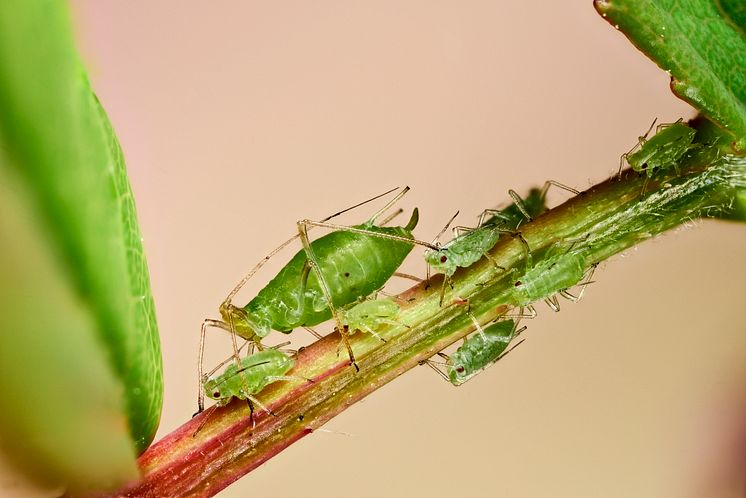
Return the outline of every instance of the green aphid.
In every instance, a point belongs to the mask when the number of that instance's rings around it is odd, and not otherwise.
[[[550,186],[556,186],[575,194],[580,192],[552,180],[546,182],[542,189],[535,188],[530,191],[527,198],[523,199],[513,190],[508,191],[514,202],[502,210],[490,209],[481,212],[477,228],[455,227],[457,236],[446,244],[425,252],[424,257],[428,266],[445,274],[444,286],[441,295],[442,302],[445,286],[457,269],[468,267],[484,257],[490,260],[497,270],[505,270],[488,253],[503,235],[509,235],[522,243],[526,254],[526,265],[531,265],[531,250],[518,228],[524,223],[531,221],[546,210],[546,196]]]
[[[524,327],[517,331],[517,323],[510,319],[497,322],[472,335],[446,360],[448,380],[457,387],[467,381],[497,361],[506,353],[506,349],[514,338],[526,328]]]
[[[243,358],[238,362],[230,363],[222,373],[216,377],[203,381],[203,389],[206,396],[217,401],[217,406],[223,406],[229,403],[233,397],[243,400],[248,400],[262,407],[261,403],[252,396],[259,393],[269,384],[283,380],[298,380],[285,374],[294,367],[294,360],[284,353],[276,349],[266,349]]]
[[[656,134],[649,139],[641,137],[639,150],[627,153],[622,156],[633,170],[639,173],[645,173],[649,178],[660,172],[673,168],[678,170],[678,162],[686,153],[697,146],[693,141],[697,132],[681,120],[674,123],[659,126]]]
[[[395,320],[400,310],[400,306],[390,298],[384,298],[382,299],[372,299],[361,302],[342,312],[341,321],[351,334],[357,331],[363,331],[383,340],[377,332],[378,329],[384,325],[401,325]]]
[[[527,308],[531,316],[535,316],[536,312],[531,303],[543,299],[549,307],[555,311],[560,311],[560,306],[557,298],[558,294],[569,300],[576,302],[582,298],[585,288],[590,282],[595,269],[595,265],[588,265],[585,257],[581,254],[567,251],[563,254],[557,254],[558,248],[553,248],[537,263],[518,280],[514,283],[513,298],[516,305]],[[582,288],[576,297],[567,290],[579,284]],[[581,281],[585,276],[585,281]]]

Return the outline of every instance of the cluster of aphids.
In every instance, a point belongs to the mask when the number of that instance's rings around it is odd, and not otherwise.
[[[401,189],[395,197],[363,224],[346,226],[329,223],[331,219],[360,205],[352,207],[319,221],[301,220],[298,224],[298,233],[259,262],[228,296],[220,307],[221,320],[205,319],[201,331],[199,370],[200,389],[199,408],[202,412],[204,394],[225,406],[234,396],[266,410],[254,396],[272,382],[298,379],[288,374],[294,365],[293,357],[280,349],[263,347],[261,340],[274,330],[287,334],[297,328],[309,328],[331,319],[342,338],[352,365],[358,368],[348,336],[358,330],[379,337],[378,330],[387,325],[399,325],[400,306],[394,298],[378,297],[381,289],[394,276],[415,245],[425,246],[424,258],[428,266],[428,280],[431,269],[444,274],[440,306],[468,300],[469,295],[443,301],[456,269],[469,267],[484,258],[490,260],[497,270],[506,271],[489,253],[501,237],[511,237],[520,241],[525,251],[525,269],[517,274],[510,301],[516,308],[484,326],[464,307],[476,330],[451,356],[439,353],[445,362],[426,362],[454,385],[460,385],[506,354],[509,345],[525,328],[518,328],[519,319],[537,315],[533,303],[543,300],[555,311],[559,311],[558,295],[573,301],[580,299],[596,267],[586,256],[579,241],[563,241],[534,253],[521,233],[521,227],[546,211],[546,192],[552,184],[578,194],[575,190],[550,180],[541,189],[533,189],[524,200],[510,190],[513,203],[503,210],[484,210],[475,228],[454,227],[454,238],[444,244],[436,242],[451,222],[432,243],[416,239],[412,233],[418,221],[418,210],[414,210],[405,226],[387,226],[393,216],[381,219],[406,193],[408,188]],[[693,147],[694,130],[680,121],[660,128],[651,140],[642,137],[637,147],[622,157],[634,170],[648,178],[675,165],[677,160]],[[297,238],[303,247],[247,305],[238,308],[231,301],[240,289],[269,259]],[[232,334],[234,355],[207,375],[202,373],[205,332],[208,327],[222,328]],[[307,232],[314,227],[326,227],[330,232],[312,241]],[[248,354],[241,359],[236,336],[246,339]],[[213,378],[209,376],[227,364],[225,372]],[[577,295],[568,291],[575,286],[581,287]],[[362,204],[389,194],[392,190]]]

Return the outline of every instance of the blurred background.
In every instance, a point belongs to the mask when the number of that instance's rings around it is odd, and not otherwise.
[[[608,177],[655,117],[662,123],[693,116],[692,109],[669,93],[667,76],[597,15],[590,2],[387,1],[371,2],[124,2],[112,0],[72,1],[79,43],[99,97],[109,113],[125,151],[148,256],[162,340],[166,388],[160,437],[189,419],[195,408],[198,331],[203,318],[216,316],[219,303],[247,269],[293,232],[298,218],[317,219],[398,185],[413,187],[402,206],[421,208],[418,237],[430,240],[457,209],[462,224],[472,224],[483,209],[507,204],[509,187],[523,193],[550,178],[582,190]],[[746,391],[746,267],[742,264],[746,242],[744,226],[711,221],[692,223],[602,264],[581,304],[563,303],[559,314],[541,304],[539,317],[527,323],[526,342],[506,359],[457,390],[423,367],[404,375],[338,417],[223,492],[223,497],[446,496],[666,497],[739,496],[719,458],[736,438],[725,434],[742,421],[738,395]],[[0,478],[10,496],[50,496],[49,490],[36,490],[6,469]],[[209,339],[210,362],[228,355],[228,336],[215,331]],[[273,275],[271,267],[247,286],[245,301]],[[374,207],[363,207],[342,220],[351,224],[366,219]],[[422,276],[425,265],[415,250],[407,270]],[[561,191],[549,195],[553,206],[567,198]],[[274,270],[292,255],[279,255]]]

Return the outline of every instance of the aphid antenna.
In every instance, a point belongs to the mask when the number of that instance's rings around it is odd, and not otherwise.
[[[324,222],[328,221],[340,215],[355,209],[369,203],[387,195],[399,189],[401,187],[396,187],[382,193],[344,209],[322,219],[321,221]],[[385,205],[389,207],[404,195],[409,189],[409,187],[404,187],[403,193],[398,194],[393,201]],[[377,214],[381,214],[380,210]],[[387,208],[382,211],[384,211],[389,208]]]
[[[448,376],[435,365],[437,365],[442,364],[428,359],[429,360],[424,360],[419,364],[423,364],[434,370],[439,376],[445,380],[445,381],[450,382],[450,380]]]
[[[234,360],[234,356],[232,355],[222,361],[215,367],[211,370],[203,375],[203,379],[209,378],[211,376],[221,368],[230,362]],[[252,346],[250,349],[253,349],[253,345],[253,341],[249,340],[245,340],[243,344],[238,349],[239,353],[248,345]],[[287,344],[291,344],[288,341]]]
[[[432,242],[433,245],[436,246],[436,250],[440,249],[440,245],[439,240],[442,235],[446,232],[457,216],[459,215],[460,211],[456,211],[455,213],[449,220],[441,230],[435,237]]]
[[[209,408],[208,409],[206,414],[205,414],[203,419],[199,425],[192,434],[193,439],[197,434],[201,431],[212,416],[218,407],[217,403]],[[198,415],[201,411],[193,415],[194,416]]]
[[[522,338],[521,340],[514,345],[509,348],[498,357],[495,361],[496,362],[503,358],[512,351],[523,343],[526,339],[527,338]],[[525,325],[521,330],[515,333],[515,335],[516,335],[526,329]]]
[[[310,327],[304,326],[302,328],[311,334],[318,339],[323,339],[324,336],[323,336]]]

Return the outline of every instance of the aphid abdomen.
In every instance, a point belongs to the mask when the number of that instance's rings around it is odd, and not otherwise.
[[[370,294],[385,285],[415,245],[362,234],[343,231],[334,231],[313,241],[311,245],[322,274],[329,288],[335,307],[342,307]],[[265,320],[271,329],[286,332],[300,326],[313,326],[330,319],[332,315],[315,272],[308,270],[306,252],[301,250],[288,263],[257,295],[245,308],[250,321]],[[381,227],[365,224],[353,228],[403,237],[412,238],[412,232],[402,227]]]
[[[465,382],[495,361],[505,352],[514,335],[515,325],[514,320],[504,320],[486,327],[483,334],[475,332],[449,359],[448,377],[452,384],[459,385]]]
[[[586,265],[585,258],[579,254],[567,254],[557,257],[550,257],[538,263],[525,274],[515,284],[516,304],[521,305],[527,305],[533,302],[550,296],[560,291],[576,285],[583,277]]]

